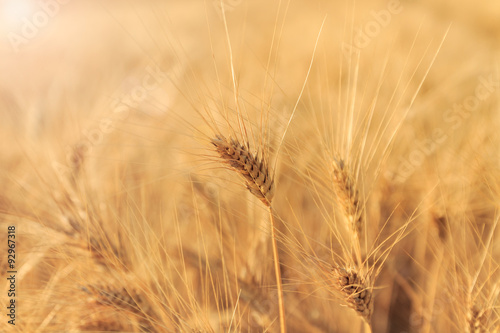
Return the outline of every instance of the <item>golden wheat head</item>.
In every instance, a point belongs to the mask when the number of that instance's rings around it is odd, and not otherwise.
[[[488,311],[486,310],[480,310],[475,306],[474,305],[470,311],[468,320],[469,324],[469,332],[472,333],[479,333],[486,332],[488,331],[487,326],[488,328]]]
[[[148,309],[147,305],[138,292],[129,290],[123,287],[116,287],[109,285],[102,285],[98,286],[90,285],[82,289],[91,296],[98,302],[96,303],[107,306],[111,306],[121,310],[125,310],[134,313],[140,313]]]
[[[270,206],[274,195],[274,181],[265,161],[256,154],[255,155],[250,152],[248,147],[240,143],[234,139],[227,140],[223,135],[217,135],[211,141],[222,160],[222,162],[228,165],[233,170],[237,172],[244,178],[246,185],[250,192],[263,202],[266,206]]]
[[[153,332],[157,330],[152,326],[152,322],[156,319],[156,314],[153,308],[148,301],[140,291],[134,288],[127,288],[122,286],[111,284],[100,284],[98,285],[87,285],[81,289],[90,296],[90,300],[93,308],[103,307],[102,310],[107,308],[126,314],[126,317],[129,321],[129,325],[133,323],[139,327],[140,331]],[[102,330],[109,327],[119,326],[121,323],[116,321],[120,318],[110,318],[106,320],[97,314],[92,320],[84,322],[82,328],[90,328],[94,327]]]
[[[333,287],[339,291],[342,295],[346,304],[351,308],[367,322],[370,322],[371,316],[373,312],[372,292],[370,286],[369,288],[367,279],[360,274],[356,269],[347,269],[338,267],[333,269],[332,273],[333,277]]]
[[[349,224],[349,230],[352,231],[355,236],[359,237],[362,229],[363,221],[362,207],[359,200],[359,192],[354,178],[351,172],[345,163],[343,159],[336,159],[335,157],[333,164],[333,187],[344,215]]]
[[[372,294],[373,285],[372,280],[369,275],[364,274],[354,266],[347,268],[337,265],[332,265],[314,256],[308,256],[307,260],[313,264],[317,271],[322,277],[327,286],[327,290],[331,293],[343,303],[356,312],[369,326],[373,310],[373,292]]]

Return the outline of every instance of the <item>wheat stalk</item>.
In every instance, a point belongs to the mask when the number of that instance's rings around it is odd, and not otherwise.
[[[229,165],[231,169],[237,172],[244,178],[247,189],[261,201],[269,210],[271,225],[271,233],[274,262],[274,267],[278,292],[279,313],[280,321],[280,329],[281,333],[286,333],[284,300],[279,257],[276,232],[275,214],[271,206],[271,202],[274,196],[274,180],[265,161],[256,154],[252,154],[249,150],[249,146],[241,144],[238,140],[234,139],[227,140],[223,135],[217,135],[211,141],[220,157],[223,163]]]

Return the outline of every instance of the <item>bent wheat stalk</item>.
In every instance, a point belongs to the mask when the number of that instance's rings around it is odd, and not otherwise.
[[[276,233],[275,216],[274,212],[271,206],[271,202],[274,196],[274,180],[265,161],[256,154],[252,154],[246,146],[242,144],[235,139],[227,139],[221,135],[217,135],[211,141],[224,164],[228,165],[231,169],[239,173],[244,179],[247,189],[261,201],[268,208],[270,216],[271,226],[272,245],[274,261],[274,267],[278,292],[280,327],[281,333],[286,333],[284,302],[282,283]]]

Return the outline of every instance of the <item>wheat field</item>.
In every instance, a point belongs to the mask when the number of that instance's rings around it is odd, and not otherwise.
[[[500,210],[500,7],[499,1],[370,1],[152,0],[142,1],[0,0],[0,148],[0,287],[0,332],[390,332],[500,332],[499,230]]]

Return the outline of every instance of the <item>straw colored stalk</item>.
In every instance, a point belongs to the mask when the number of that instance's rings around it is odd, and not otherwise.
[[[274,180],[265,161],[258,154],[252,154],[249,150],[249,145],[241,144],[237,139],[227,139],[221,135],[217,135],[211,141],[220,157],[222,162],[241,175],[245,182],[247,189],[263,203],[268,208],[270,216],[271,226],[272,245],[274,261],[274,265],[278,294],[280,329],[281,333],[286,333],[284,300],[277,241],[276,231],[275,214],[271,206],[271,203],[274,196]]]

